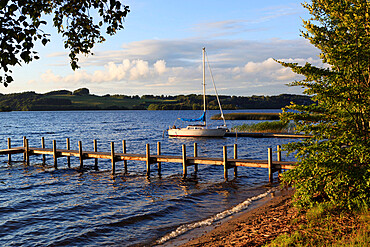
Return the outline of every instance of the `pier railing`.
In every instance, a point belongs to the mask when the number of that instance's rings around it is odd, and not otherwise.
[[[54,139],[52,148],[45,148],[44,137],[41,138],[41,147],[30,147],[27,139],[23,137],[23,146],[17,147],[11,147],[11,139],[8,137],[8,148],[0,151],[0,155],[8,155],[8,163],[12,162],[12,155],[23,153],[23,161],[29,166],[31,155],[42,155],[43,164],[46,160],[46,155],[52,155],[54,162],[54,168],[58,170],[58,157],[67,157],[67,166],[71,168],[70,156],[78,157],[80,162],[79,169],[83,169],[84,165],[83,161],[87,159],[95,159],[94,169],[98,170],[98,159],[106,159],[111,160],[111,174],[116,175],[116,162],[123,161],[124,165],[124,173],[128,173],[127,161],[142,161],[146,162],[146,170],[147,176],[150,176],[151,164],[157,164],[158,168],[158,174],[161,175],[162,163],[166,162],[179,163],[183,165],[183,177],[187,177],[188,166],[194,166],[194,172],[197,173],[199,164],[208,165],[219,165],[224,167],[224,178],[228,180],[228,169],[234,169],[234,176],[237,176],[237,167],[256,167],[268,169],[269,182],[273,182],[273,172],[282,172],[282,169],[293,169],[296,162],[286,161],[281,161],[281,148],[279,144],[277,147],[277,159],[273,161],[272,148],[268,148],[267,153],[268,160],[238,159],[237,144],[234,144],[234,155],[230,159],[227,154],[227,146],[223,146],[223,158],[199,157],[198,152],[197,143],[194,143],[194,154],[188,157],[185,144],[182,145],[182,156],[164,155],[161,152],[161,143],[157,142],[157,154],[151,154],[150,145],[146,143],[146,150],[145,154],[140,154],[126,153],[126,143],[124,139],[122,142],[122,153],[115,152],[114,142],[111,142],[111,152],[97,152],[97,140],[93,141],[94,151],[89,151],[83,150],[81,141],[78,142],[78,150],[70,150],[70,141],[68,137],[66,140],[66,149],[57,149],[56,142]]]

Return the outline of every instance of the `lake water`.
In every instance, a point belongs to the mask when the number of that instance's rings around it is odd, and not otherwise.
[[[71,158],[72,168],[67,168],[66,157],[58,159],[58,170],[53,169],[53,159],[49,155],[45,166],[40,156],[31,156],[31,162],[28,167],[22,162],[15,162],[8,164],[8,156],[0,156],[0,246],[148,246],[161,243],[205,222],[216,222],[220,219],[248,207],[248,200],[257,196],[264,197],[269,190],[267,169],[251,168],[239,168],[237,179],[229,170],[229,181],[223,180],[223,166],[199,165],[198,175],[194,176],[192,167],[188,168],[189,176],[182,180],[182,164],[174,163],[162,163],[162,177],[157,176],[156,164],[152,164],[151,177],[147,178],[145,162],[128,162],[128,175],[123,174],[123,162],[116,162],[116,177],[110,174],[111,165],[109,160],[99,160],[99,171],[93,170],[94,160],[85,160],[84,164],[87,169],[83,172],[78,171],[79,163],[78,158]],[[93,150],[93,140],[97,139],[99,151],[110,151],[110,142],[115,142],[116,152],[122,152],[121,141],[126,140],[128,153],[145,153],[145,144],[150,143],[152,154],[156,152],[156,142],[161,142],[162,154],[181,155],[181,145],[186,143],[189,156],[193,154],[193,144],[197,141],[199,156],[222,157],[222,146],[228,146],[229,157],[233,157],[233,144],[238,143],[238,157],[250,159],[267,159],[267,148],[294,141],[290,139],[260,138],[213,138],[209,139],[181,138],[168,138],[164,130],[173,125],[178,117],[197,117],[200,112],[186,111],[72,111],[67,112],[0,112],[0,149],[7,149],[7,138],[12,138],[12,146],[21,146],[23,135],[29,139],[29,145],[33,147],[41,147],[41,137],[45,138],[46,148],[52,148],[52,140],[56,140],[58,148],[65,148],[66,138],[70,138],[71,149],[77,149],[78,141],[82,141],[83,150]],[[23,161],[23,154],[12,155],[12,161]],[[229,128],[247,121],[227,121]],[[283,157],[284,160],[293,160],[293,157]],[[210,116],[219,112],[210,112]],[[275,110],[259,110],[271,112]]]

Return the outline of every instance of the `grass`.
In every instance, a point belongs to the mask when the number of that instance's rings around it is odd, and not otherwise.
[[[286,122],[280,121],[275,121],[267,122],[268,121],[254,124],[245,124],[237,126],[232,127],[232,131],[242,132],[261,133],[294,133],[295,127],[293,123]]]
[[[111,97],[103,97],[91,95],[80,96],[76,95],[54,95],[47,97],[53,98],[57,98],[70,99],[72,102],[72,107],[82,108],[85,107],[89,108],[98,107],[102,109],[108,109],[114,107],[121,108],[132,109],[134,105],[138,106],[141,105],[145,107],[154,102],[158,102],[158,100],[144,99],[146,100],[138,99],[126,99]]]
[[[228,120],[279,120],[279,113],[226,113],[228,114],[224,114],[225,119]],[[218,114],[211,117],[212,120],[220,120],[221,118],[220,114]]]
[[[341,246],[355,246],[357,247],[370,246],[370,211],[358,212],[338,212],[334,209],[324,204],[321,204],[316,207],[311,209],[290,223],[295,225],[296,230],[288,234],[284,234],[279,236],[269,244],[265,245],[269,247],[276,246],[333,246],[337,247]]]

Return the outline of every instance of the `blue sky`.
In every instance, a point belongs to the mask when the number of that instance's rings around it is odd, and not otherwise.
[[[290,0],[263,0],[259,1],[241,0],[220,1],[216,0],[186,0],[182,1],[166,0],[122,0],[124,4],[130,6],[130,12],[125,21],[125,29],[120,31],[114,36],[108,37],[106,42],[96,45],[93,56],[80,56],[80,69],[73,72],[69,65],[68,51],[64,50],[61,37],[50,26],[45,31],[52,34],[52,41],[45,47],[41,45],[36,46],[42,59],[13,69],[13,77],[15,81],[6,88],[0,85],[0,93],[8,93],[28,91],[43,93],[54,90],[66,89],[71,91],[83,87],[89,88],[91,93],[99,95],[110,94],[142,95],[146,94],[169,95],[201,93],[202,72],[201,67],[201,49],[205,46],[219,94],[244,96],[257,95],[276,95],[284,93],[302,93],[302,89],[284,85],[299,78],[288,69],[282,67],[272,59],[303,63],[308,62],[319,65],[318,50],[301,37],[302,19],[309,19],[308,11],[302,7],[300,1]],[[210,80],[207,85],[212,86]]]

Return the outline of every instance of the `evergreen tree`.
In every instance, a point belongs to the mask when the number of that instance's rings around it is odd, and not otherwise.
[[[312,44],[321,50],[320,56],[323,63],[329,66],[325,68],[320,68],[307,63],[303,67],[296,64],[280,62],[283,66],[290,67],[294,72],[305,76],[304,80],[294,82],[290,85],[306,87],[305,93],[313,96],[314,104],[307,106],[293,104],[286,108],[296,111],[284,112],[281,118],[285,120],[294,120],[297,125],[297,131],[312,135],[312,138],[296,143],[291,143],[285,147],[291,152],[296,152],[299,167],[286,173],[283,178],[285,182],[293,184],[296,189],[295,197],[298,205],[302,207],[310,207],[319,202],[324,202],[343,209],[356,209],[370,206],[370,60],[370,2],[366,0],[313,0],[302,5],[311,13],[311,18],[303,23],[306,30],[302,34]]]

